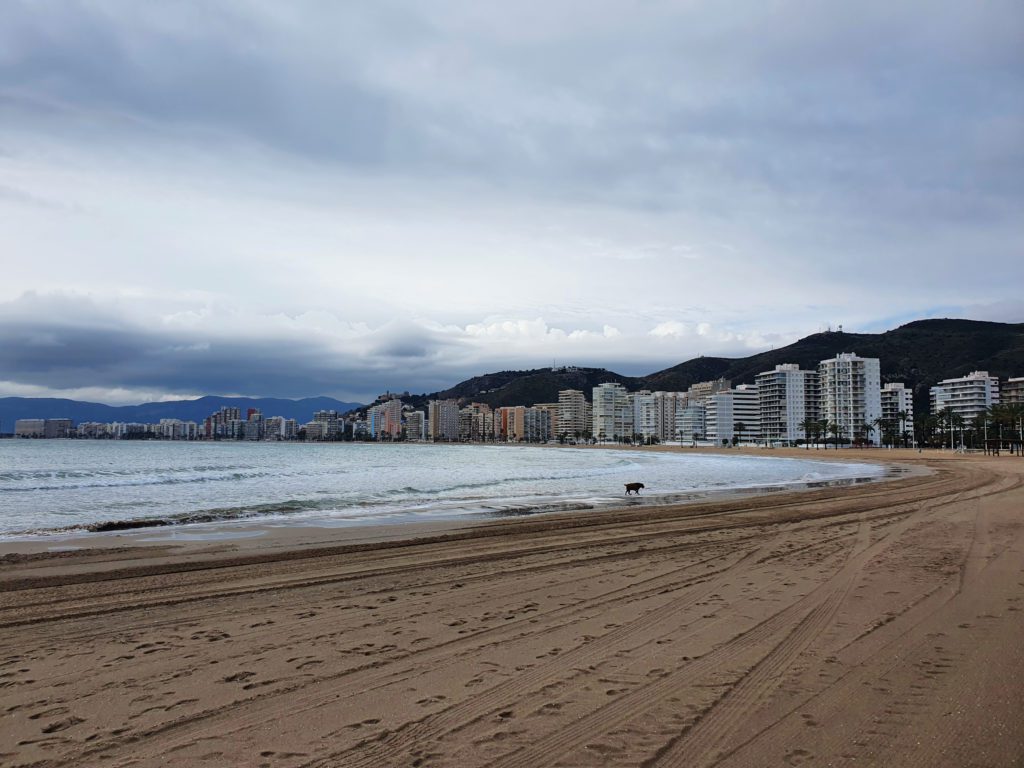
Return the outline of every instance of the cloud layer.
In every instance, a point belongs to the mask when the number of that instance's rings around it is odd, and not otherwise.
[[[0,257],[0,389],[96,387],[110,399],[137,392],[371,396],[388,387],[430,390],[491,368],[571,362],[654,370],[700,353],[744,354],[837,323],[870,331],[909,318],[943,313],[1023,321],[1017,287],[1024,283],[1024,14],[1017,3],[859,3],[855,5],[530,2],[494,7],[460,3],[162,3],[15,1],[6,4],[0,32]]]

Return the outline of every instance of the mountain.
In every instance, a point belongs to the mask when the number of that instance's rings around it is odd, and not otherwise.
[[[155,423],[166,417],[198,422],[224,406],[239,407],[244,415],[248,408],[257,408],[266,416],[282,416],[295,419],[302,423],[310,420],[315,410],[335,410],[343,412],[359,407],[358,403],[342,402],[330,397],[319,397],[296,400],[285,399],[206,396],[196,399],[147,403],[129,406],[110,406],[104,404],[54,398],[30,398],[12,397],[0,398],[0,432],[12,432],[15,420],[23,418],[71,418],[75,424],[87,421]]]
[[[592,388],[603,382],[618,382],[633,392],[640,389],[682,391],[697,382],[726,377],[734,384],[753,383],[756,375],[783,363],[797,363],[803,368],[815,368],[820,361],[846,351],[880,359],[883,382],[904,382],[914,390],[915,411],[927,412],[929,388],[942,379],[961,376],[976,370],[986,370],[1002,379],[1024,375],[1024,325],[955,319],[918,320],[880,334],[865,334],[834,331],[810,335],[788,346],[741,358],[699,357],[643,377],[628,377],[603,368],[546,368],[521,371],[503,371],[472,377],[446,390],[430,394],[402,396],[405,402],[421,408],[431,399],[453,399],[486,403],[494,407],[555,402],[561,389],[580,389],[590,398]],[[17,418],[71,418],[76,424],[85,421],[120,421],[152,423],[164,418],[200,421],[224,405],[260,409],[265,416],[284,416],[306,423],[316,410],[365,411],[365,406],[324,397],[295,400],[267,398],[210,397],[119,407],[60,399],[0,397],[0,431],[11,432]]]
[[[929,388],[942,379],[962,376],[974,370],[984,370],[1003,379],[1024,375],[1024,325],[955,319],[918,320],[877,335],[835,331],[813,334],[787,346],[742,358],[700,357],[642,377],[628,377],[600,368],[507,371],[474,377],[451,388],[419,399],[448,398],[485,402],[492,406],[521,405],[556,401],[559,389],[573,388],[583,390],[589,398],[592,387],[606,381],[617,381],[633,392],[640,389],[682,391],[697,382],[726,377],[734,384],[753,383],[756,375],[784,363],[796,363],[805,369],[815,368],[821,360],[843,352],[853,352],[863,357],[879,357],[883,382],[904,382],[914,390],[916,411],[927,411]]]

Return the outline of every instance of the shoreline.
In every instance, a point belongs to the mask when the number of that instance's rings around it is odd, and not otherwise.
[[[395,512],[392,520],[373,521],[317,518],[287,519],[255,516],[215,519],[189,519],[210,517],[206,511],[184,513],[180,521],[173,518],[139,518],[0,536],[0,564],[7,555],[64,554],[68,552],[127,547],[177,547],[194,549],[219,544],[244,550],[267,547],[314,545],[318,542],[369,541],[410,538],[496,522],[559,515],[609,514],[636,505],[652,508],[689,505],[740,497],[785,493],[799,493],[821,487],[841,487],[852,484],[885,482],[899,476],[902,471],[888,459],[848,457],[841,450],[828,456],[810,455],[807,449],[718,448],[659,445],[651,446],[608,445],[585,446],[551,445],[529,446],[556,449],[639,451],[685,455],[711,455],[742,458],[777,458],[863,464],[885,468],[880,475],[729,487],[686,490],[661,494],[651,493],[631,501],[599,503],[553,502],[552,506],[486,510],[446,515],[440,513],[432,520],[421,519],[423,515]],[[768,456],[755,455],[755,451],[771,452]],[[110,526],[101,530],[89,530],[98,525]]]
[[[1024,755],[1024,701],[1016,684],[1024,675],[1020,638],[1024,632],[1024,462],[1019,458],[912,453],[896,462],[913,470],[885,482],[584,515],[555,515],[457,528],[400,540],[283,543],[278,547],[236,549],[219,542],[184,548],[123,547],[7,560],[0,566],[0,645],[6,706],[0,713],[4,765],[187,766],[260,765],[275,768],[404,765],[439,767],[570,765],[758,767],[766,765],[1016,765]]]

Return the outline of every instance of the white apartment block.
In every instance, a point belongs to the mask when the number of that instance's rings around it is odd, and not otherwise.
[[[682,392],[673,392],[657,391],[652,393],[653,400],[654,434],[657,439],[662,442],[673,440],[676,435],[676,417],[678,410],[687,403],[687,395]]]
[[[428,404],[428,434],[430,441],[457,441],[459,433],[459,408],[456,400],[431,400]]]
[[[776,365],[775,370],[760,373],[755,378],[759,401],[759,422],[761,436],[768,442],[794,443],[806,437],[801,424],[807,419],[819,420],[819,377],[817,371],[801,370],[797,364]]]
[[[725,441],[730,443],[734,434],[733,427],[734,422],[733,407],[733,397],[729,390],[711,395],[704,400],[704,437],[708,440],[717,445]]]
[[[677,439],[682,442],[704,439],[706,430],[705,425],[705,407],[706,399],[698,402],[689,402],[677,410],[675,427]]]
[[[881,404],[880,361],[876,358],[862,358],[853,353],[842,353],[833,358],[821,361],[818,368],[820,388],[821,417],[829,423],[839,425],[839,440],[852,441],[857,438],[869,439],[874,445],[879,442],[877,433],[869,433],[864,426],[870,424],[874,430],[874,422],[882,416]]]
[[[739,385],[732,389],[721,391],[706,398],[704,402],[705,410],[705,438],[718,445],[724,440],[731,442],[734,436],[738,434],[740,441],[757,441],[761,436],[759,390],[756,385]],[[736,428],[742,423],[742,431]]]
[[[686,394],[690,402],[698,401],[717,393],[731,388],[731,382],[723,378],[711,381],[697,382],[689,387]]]
[[[593,421],[592,434],[598,441],[619,440],[634,434],[633,411],[630,394],[621,384],[609,382],[601,384],[593,388]]]
[[[687,400],[685,393],[660,391],[652,392],[643,390],[632,395],[633,406],[634,434],[639,435],[646,441],[653,438],[660,442],[664,442],[674,439],[676,415],[679,405]]]
[[[558,434],[571,438],[580,437],[591,430],[593,418],[590,404],[586,400],[584,393],[578,390],[569,389],[560,391],[558,397],[559,412],[557,426]]]
[[[883,433],[889,432],[898,444],[904,442],[904,433],[907,433],[907,440],[912,439],[914,426],[913,397],[913,391],[900,382],[886,383],[881,390],[882,426]]]
[[[967,423],[993,405],[1001,403],[998,377],[988,375],[988,371],[974,371],[966,376],[943,380],[930,389],[931,414],[937,414],[947,409],[963,418]]]
[[[1024,377],[1009,378],[1001,388],[1000,395],[1000,402],[1004,404],[1024,404]]]
[[[740,436],[741,440],[755,441],[761,439],[760,402],[759,389],[757,385],[743,384],[734,387],[732,391],[733,403],[734,425],[741,422],[744,428]]]
[[[641,436],[644,440],[648,440],[656,436],[657,428],[657,416],[654,396],[650,391],[642,390],[631,395],[633,411],[633,433]]]

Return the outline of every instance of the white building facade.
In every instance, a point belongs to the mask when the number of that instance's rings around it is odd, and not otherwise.
[[[947,410],[963,418],[966,423],[983,413],[990,407],[1000,403],[999,379],[989,375],[987,371],[974,371],[966,376],[943,380],[930,389],[931,414],[937,414]]]
[[[880,425],[882,442],[893,444],[910,444],[913,437],[914,414],[913,405],[913,391],[905,386],[902,382],[885,383],[881,391],[882,422]]]
[[[853,353],[842,353],[833,358],[821,361],[818,368],[820,388],[821,417],[830,424],[837,424],[839,431],[837,437],[842,442],[861,439],[876,445],[879,441],[874,424],[882,415],[881,404],[880,361],[876,358],[863,358]]]
[[[621,384],[611,382],[601,384],[593,388],[593,419],[592,434],[598,441],[619,440],[633,435],[633,408],[629,393]]]
[[[762,438],[770,443],[778,442],[791,444],[806,438],[802,424],[808,419],[817,421],[820,417],[819,406],[820,394],[818,371],[801,370],[797,364],[776,365],[775,370],[759,373],[754,380],[758,389],[760,434]]]

